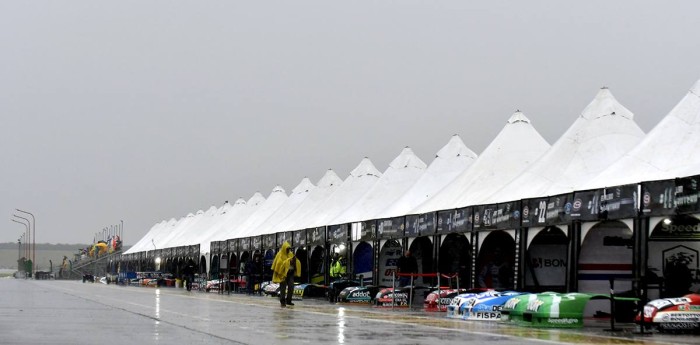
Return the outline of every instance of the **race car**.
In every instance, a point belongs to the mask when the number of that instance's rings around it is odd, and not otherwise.
[[[424,309],[427,311],[437,311],[442,312],[447,310],[447,307],[451,302],[453,298],[460,294],[466,293],[468,289],[462,289],[442,288],[439,290],[436,289],[428,293],[424,301]]]
[[[668,298],[653,300],[646,304],[643,310],[644,324],[648,327],[654,327],[660,332],[700,332],[700,294],[689,294],[682,297]],[[641,316],[638,315],[635,321],[641,324]]]
[[[331,282],[327,293],[329,302],[333,303],[338,301],[338,299],[340,292],[349,287],[356,287],[361,285],[360,281],[356,280],[346,279],[341,279]]]
[[[468,293],[459,295],[454,298],[447,307],[447,317],[469,320],[478,320],[499,321],[502,315],[501,310],[506,302],[513,296],[521,295],[523,293],[512,291],[501,292],[493,290],[489,290],[478,293]]]
[[[610,295],[583,293],[565,293],[545,292],[536,294],[523,294],[512,297],[505,302],[501,311],[501,320],[525,326],[548,328],[583,328],[583,312],[588,301],[599,299],[610,299]],[[637,298],[615,296],[616,304],[620,310],[629,309],[622,306],[632,306],[639,302]]]
[[[274,283],[270,281],[269,281],[261,283],[260,290],[266,295],[272,296],[276,297],[279,296],[279,285],[278,283]]]
[[[297,298],[300,299],[308,297],[326,297],[327,291],[328,290],[326,286],[317,284],[298,284],[294,286],[293,294],[293,298]]]
[[[380,287],[369,285],[365,286],[360,286],[348,287],[342,290],[337,297],[337,301],[340,303],[350,303],[371,304],[373,299],[376,295]]]
[[[409,307],[409,301],[410,287],[402,287],[400,288],[383,288],[376,293],[375,300],[375,306],[380,307]]]

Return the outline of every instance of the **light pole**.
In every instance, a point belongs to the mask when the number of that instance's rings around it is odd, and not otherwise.
[[[18,261],[17,259],[18,267],[18,272],[20,271],[20,267],[21,253],[21,248],[22,238],[21,236],[18,240]]]
[[[35,271],[36,265],[35,257],[36,253],[35,254],[36,248],[36,223],[35,218],[33,214],[24,210],[16,209],[16,211],[30,215],[32,218],[32,222],[31,224],[33,229],[33,233],[31,237],[33,239],[32,250],[31,249],[32,257],[32,277],[34,276],[33,273]]]
[[[120,220],[121,225],[120,226],[119,230],[119,234],[118,234],[120,238],[120,241],[123,236],[123,225],[124,221],[122,220]]]
[[[30,220],[27,218],[13,214],[13,217],[23,219],[27,223],[19,221],[15,219],[10,219],[14,222],[25,225],[26,231],[27,235],[28,233],[28,240],[29,246],[27,246],[28,252],[26,256],[27,260],[31,259],[32,250],[31,252],[31,238],[32,240],[31,231]],[[32,261],[32,271],[33,271],[34,266],[35,264],[33,260]],[[28,272],[30,275],[32,272]]]
[[[24,225],[26,230],[25,229],[25,234],[24,232],[23,237],[25,237],[25,239],[28,231],[29,231],[29,227],[27,223],[22,222],[18,221],[15,219],[11,219],[11,221]],[[27,256],[26,252],[26,248],[25,251],[25,256]],[[26,221],[26,218],[22,218],[25,219]],[[18,217],[21,218],[23,217]]]

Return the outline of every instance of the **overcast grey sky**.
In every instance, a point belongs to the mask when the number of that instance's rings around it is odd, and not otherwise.
[[[608,86],[619,101],[635,113],[636,121],[646,133],[675,105],[700,76],[700,45],[697,37],[700,2],[692,1],[292,1],[4,1],[0,2],[0,205],[8,219],[0,229],[0,242],[15,241],[25,229],[9,220],[17,207],[37,215],[37,242],[86,243],[105,227],[124,220],[125,244],[133,244],[156,223],[260,192],[267,196],[277,183],[289,191],[307,175],[315,184],[329,167],[343,179],[367,155],[381,171],[408,145],[428,164],[452,134],[459,134],[470,149],[481,154],[516,108],[522,110],[536,128],[551,144],[569,127],[601,86]]]

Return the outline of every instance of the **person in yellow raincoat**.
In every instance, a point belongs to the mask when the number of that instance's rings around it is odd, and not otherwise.
[[[273,283],[279,283],[280,287],[280,303],[283,308],[289,305],[293,306],[292,298],[294,287],[294,277],[301,277],[301,267],[300,262],[296,257],[289,243],[285,241],[273,260],[272,267],[273,275],[272,279]]]

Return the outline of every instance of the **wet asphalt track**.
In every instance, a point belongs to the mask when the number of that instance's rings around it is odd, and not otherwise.
[[[473,322],[445,319],[443,313],[426,313],[419,310],[379,309],[361,305],[333,305],[321,300],[306,300],[297,302],[294,308],[281,309],[275,298],[240,295],[194,292],[171,288],[126,287],[113,285],[82,283],[78,281],[44,281],[0,279],[0,344],[280,344],[472,344],[496,343],[501,344],[700,344],[700,337],[691,335],[637,335],[632,325],[622,325],[623,331],[614,333],[603,331],[609,323],[591,321],[583,330],[540,330],[487,322]]]

